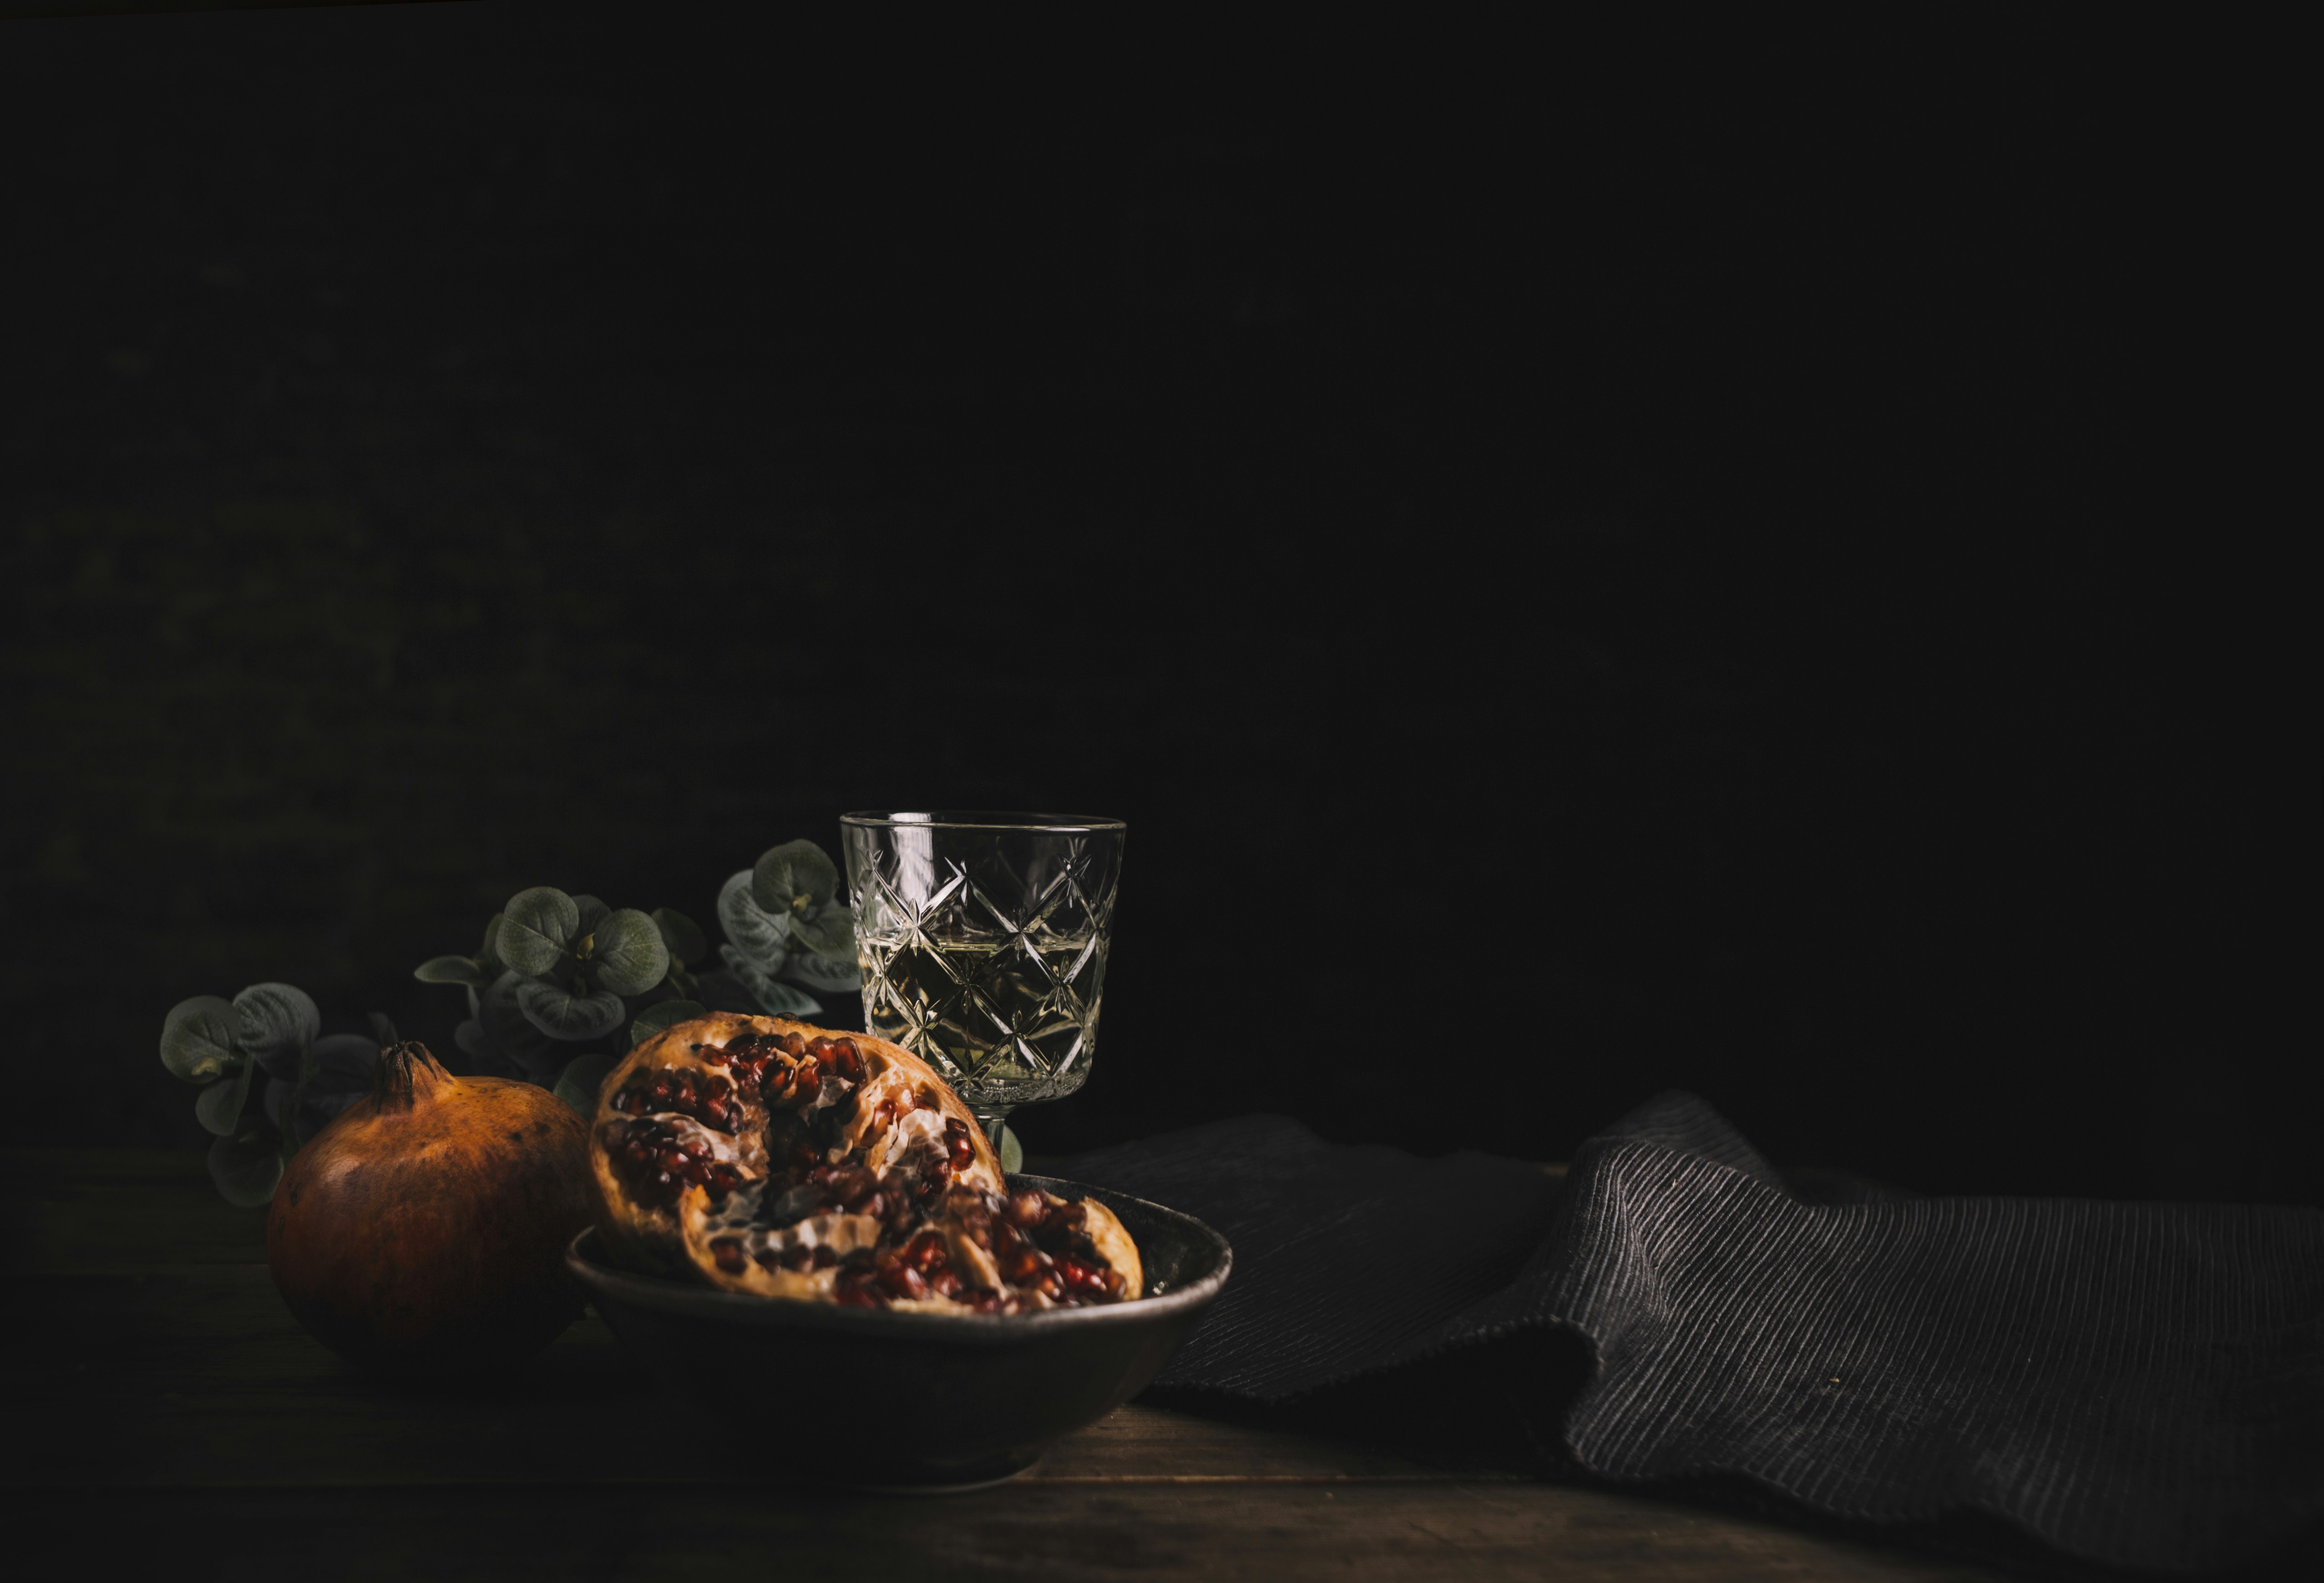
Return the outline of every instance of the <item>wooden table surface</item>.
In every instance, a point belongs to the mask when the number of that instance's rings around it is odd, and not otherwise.
[[[719,1424],[657,1388],[593,1315],[574,1326],[530,1372],[494,1391],[416,1392],[368,1381],[307,1338],[279,1301],[263,1263],[263,1216],[217,1200],[198,1155],[158,1153],[3,1151],[10,1322],[0,1473],[12,1560],[34,1559],[29,1576],[69,1576],[146,1558],[194,1576],[632,1576],[726,1570],[809,1578],[964,1576],[1034,1579],[1122,1577],[1661,1579],[1969,1579],[1998,1576],[1978,1567],[1603,1488],[1434,1469],[1349,1443],[1133,1403],[1059,1444],[1014,1484],[960,1496],[833,1495],[789,1475],[815,1458],[812,1424]]]

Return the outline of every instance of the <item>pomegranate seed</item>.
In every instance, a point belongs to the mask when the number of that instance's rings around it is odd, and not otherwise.
[[[929,1289],[947,1298],[954,1297],[962,1289],[962,1282],[958,1273],[947,1266],[936,1269],[927,1277]]]
[[[1037,1228],[1042,1225],[1047,1215],[1049,1208],[1043,1194],[1035,1190],[1023,1190],[1010,1196],[1008,1208],[1009,1217],[1019,1227],[1028,1229]]]
[[[804,1246],[795,1246],[784,1252],[780,1257],[783,1268],[796,1272],[804,1271],[814,1264],[816,1250]]]
[[[880,1276],[880,1284],[893,1296],[899,1298],[921,1298],[926,1296],[928,1287],[919,1272],[909,1264],[899,1263]]]
[[[740,1273],[747,1262],[746,1254],[740,1239],[725,1237],[714,1240],[711,1245],[715,1262],[720,1270],[728,1273]]]
[[[1099,1269],[1079,1258],[1069,1255],[1057,1261],[1056,1270],[1066,1289],[1091,1295],[1111,1295],[1103,1275]]]
[[[838,1254],[827,1245],[819,1245],[813,1250],[812,1264],[815,1269],[827,1268],[839,1264]]]
[[[715,1190],[722,1194],[731,1193],[738,1183],[738,1174],[733,1167],[724,1162],[712,1166],[710,1172],[711,1184]]]

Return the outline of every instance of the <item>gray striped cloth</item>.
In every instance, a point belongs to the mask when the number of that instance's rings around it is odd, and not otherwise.
[[[1869,1188],[1812,1197],[1794,1189],[1702,1100],[1674,1092],[1656,1098],[1583,1144],[1564,1186],[1523,1162],[1470,1153],[1425,1161],[1388,1148],[1331,1146],[1284,1117],[1251,1116],[1079,1156],[1058,1171],[1194,1213],[1231,1238],[1238,1270],[1217,1306],[1157,1384],[1260,1403],[1288,1403],[1509,1338],[1566,1333],[1586,1346],[1590,1363],[1560,1402],[1536,1402],[1574,1464],[1613,1479],[1731,1477],[1837,1519],[1902,1525],[1979,1514],[2073,1557],[2110,1566],[2207,1571],[2280,1552],[2324,1517],[2324,1211],[2051,1199],[1918,1198]]]

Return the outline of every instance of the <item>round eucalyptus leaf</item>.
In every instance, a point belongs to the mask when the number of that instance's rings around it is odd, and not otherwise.
[[[298,1103],[296,1136],[309,1139],[326,1124],[373,1090],[381,1045],[361,1034],[330,1035],[318,1041]],[[271,1084],[267,1095],[270,1118],[282,1126],[275,1088]],[[285,1097],[292,1085],[284,1083]]]
[[[1004,1174],[1020,1172],[1023,1168],[1023,1151],[1019,1140],[1003,1123],[997,1150],[1001,1168]]]
[[[197,1100],[197,1115],[205,1129],[216,1135],[228,1135],[235,1132],[251,1085],[254,1064],[245,1064],[237,1071],[204,1089]]]
[[[618,1027],[627,1014],[620,995],[606,990],[577,996],[557,984],[539,979],[524,979],[518,984],[514,997],[522,1014],[533,1026],[557,1041],[577,1041],[602,1036]],[[524,1052],[512,1051],[521,1062]]]
[[[526,890],[510,900],[493,943],[501,958],[512,970],[527,975],[549,974],[564,961],[579,929],[580,911],[574,900],[559,890],[543,886]]]
[[[256,1208],[269,1203],[285,1166],[278,1143],[263,1127],[255,1126],[214,1139],[207,1160],[212,1180],[228,1203],[242,1208]]]
[[[733,975],[721,968],[706,972],[698,980],[693,996],[713,1011],[738,1013],[743,1014],[759,1014],[759,1007],[754,996]]]
[[[189,1082],[208,1084],[244,1061],[235,1043],[236,1020],[233,1005],[221,996],[198,996],[180,1002],[168,1013],[159,1045],[161,1062],[173,1076]]]
[[[792,937],[806,949],[822,957],[842,960],[853,957],[855,945],[852,916],[844,905],[828,904],[792,921]]]
[[[576,940],[592,932],[613,910],[595,895],[584,893],[573,897],[578,914],[578,920],[575,934]]]
[[[721,947],[721,954],[732,977],[745,989],[763,1014],[802,1018],[820,1013],[821,1004],[793,986],[777,982],[770,974],[730,946]]]
[[[544,1040],[539,1052],[521,1054],[516,1060],[515,1077],[539,1087],[553,1089],[560,1072],[576,1057],[572,1043]]]
[[[854,962],[836,960],[827,957],[801,952],[792,956],[782,971],[781,977],[825,993],[839,994],[861,991],[862,983],[859,968]]]
[[[650,915],[660,932],[664,945],[673,964],[687,965],[700,960],[707,952],[707,942],[701,930],[686,915],[666,907],[655,909]]]
[[[507,965],[500,956],[497,942],[498,934],[505,921],[505,912],[495,912],[486,925],[478,960],[490,977],[496,977],[501,972],[506,970]]]
[[[589,958],[598,987],[621,996],[645,994],[663,980],[671,958],[654,919],[633,908],[612,912],[595,926]]]
[[[304,1088],[296,1080],[268,1078],[263,1097],[263,1113],[283,1134],[295,1152],[297,1146],[321,1130],[337,1112],[326,1110],[317,1104],[311,1077]],[[295,1128],[286,1118],[295,1106]]]
[[[779,968],[786,953],[785,941],[790,931],[790,918],[786,914],[771,913],[759,904],[753,893],[752,872],[743,870],[729,877],[722,888],[717,903],[718,921],[732,947],[770,971]]]
[[[234,998],[238,1046],[278,1077],[293,1075],[320,1032],[320,1014],[312,998],[293,986],[271,982],[249,986]]]
[[[836,866],[818,845],[812,840],[798,839],[770,849],[761,856],[753,868],[752,891],[760,905],[771,913],[795,913],[824,905],[834,898],[840,879]]]
[[[706,1008],[697,1003],[687,1000],[674,1000],[658,1004],[638,1013],[632,1022],[632,1048],[668,1028],[706,1014]]]
[[[383,1049],[399,1041],[395,1025],[384,1014],[374,1011],[368,1014],[367,1022],[372,1040],[376,1049]]]
[[[523,1070],[493,1044],[478,1019],[468,1019],[458,1024],[455,1031],[455,1042],[466,1059],[467,1070],[462,1075],[521,1078]],[[528,1032],[540,1037],[528,1024]]]
[[[545,1056],[556,1042],[526,1017],[517,997],[520,987],[531,981],[511,970],[477,995],[476,1014],[484,1038],[501,1061],[515,1066],[527,1057]]]
[[[488,974],[479,959],[454,955],[444,955],[431,958],[415,969],[413,976],[420,982],[434,984],[456,984],[480,986],[489,983],[494,975]]]
[[[594,1121],[596,1115],[602,1087],[616,1062],[612,1054],[594,1053],[578,1056],[567,1064],[559,1077],[553,1090],[557,1097],[576,1111],[586,1120]]]

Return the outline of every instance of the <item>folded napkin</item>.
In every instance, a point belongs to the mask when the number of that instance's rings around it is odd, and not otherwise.
[[[1700,1098],[1673,1092],[1653,1100],[1582,1145],[1564,1183],[1524,1162],[1467,1153],[1427,1161],[1389,1148],[1331,1146],[1289,1119],[1252,1116],[1061,1162],[1058,1173],[1156,1200],[1208,1220],[1235,1245],[1234,1278],[1157,1385],[1258,1404],[1295,1403],[1527,1338],[1581,1344],[1568,1377],[1500,1368],[1542,1449],[1612,1479],[1727,1477],[1851,1523],[1915,1524],[1981,1513],[2071,1556],[2109,1566],[2203,1571],[2274,1554],[2324,1516],[2324,1211],[2051,1199],[1916,1198],[1868,1187],[1811,1196],[1794,1188]]]

